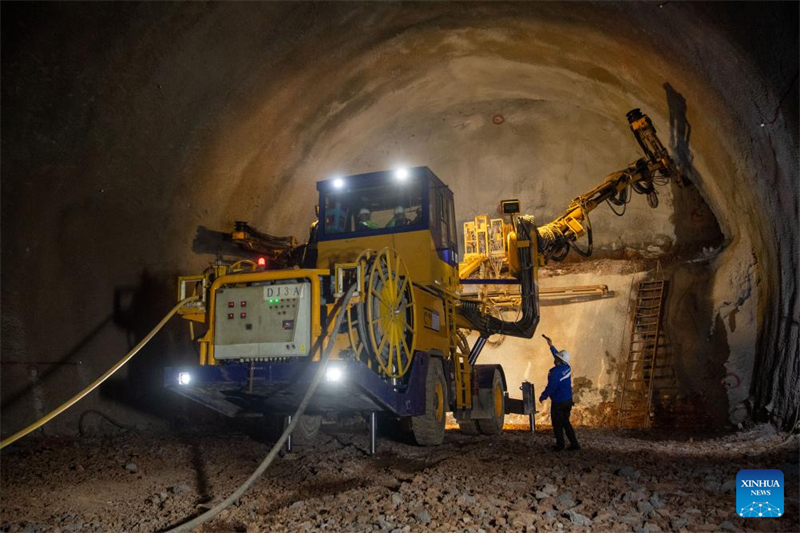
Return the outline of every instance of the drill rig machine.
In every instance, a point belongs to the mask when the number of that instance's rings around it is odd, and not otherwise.
[[[453,192],[427,167],[355,175],[318,182],[318,221],[313,224],[308,242],[298,247],[292,239],[274,239],[239,222],[231,237],[246,249],[268,254],[270,260],[219,262],[200,274],[179,279],[179,296],[200,295],[200,299],[180,312],[190,322],[193,339],[200,347],[198,364],[165,369],[165,386],[226,415],[287,417],[293,414],[320,364],[324,341],[334,343],[324,379],[294,430],[295,435],[308,439],[318,430],[322,419],[344,414],[364,414],[370,419],[374,444],[376,412],[399,419],[420,445],[436,445],[443,442],[446,412],[452,412],[462,431],[473,434],[498,434],[507,412],[530,414],[533,410],[533,387],[523,383],[523,401],[508,399],[506,375],[500,365],[476,363],[482,349],[492,334],[532,338],[539,320],[537,272],[547,261],[562,261],[570,251],[591,255],[591,227],[587,214],[604,202],[624,207],[634,192],[646,195],[651,208],[657,205],[656,185],[681,178],[648,117],[636,109],[627,114],[630,127],[645,156],[572,201],[560,218],[538,227],[531,216],[521,215],[518,201],[502,202],[502,260],[509,278],[480,281],[519,285],[519,317],[511,322],[491,314],[484,298],[463,294],[461,281],[483,260],[476,249],[459,265]],[[575,241],[587,234],[589,247],[581,249]],[[342,313],[339,329],[334,329],[336,313]],[[466,334],[479,333],[471,347]],[[205,329],[194,339],[195,328]]]

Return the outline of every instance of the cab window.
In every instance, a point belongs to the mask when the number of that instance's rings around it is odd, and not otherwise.
[[[422,209],[423,205],[422,186],[418,183],[396,184],[339,191],[324,192],[324,235],[334,235],[359,234],[398,229],[407,229],[423,225]]]
[[[443,247],[447,247],[449,243],[449,223],[447,205],[447,200],[441,192],[440,190],[437,190],[437,210],[439,214],[440,237]]]

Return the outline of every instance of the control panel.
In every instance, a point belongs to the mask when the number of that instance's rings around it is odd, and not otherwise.
[[[256,360],[289,357],[300,357],[308,355],[310,349],[311,335],[310,311],[311,301],[311,282],[277,281],[272,283],[243,287],[220,289],[216,294],[214,353],[215,358],[221,360],[239,359]]]

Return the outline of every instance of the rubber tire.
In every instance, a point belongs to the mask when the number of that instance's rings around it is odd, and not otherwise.
[[[411,418],[411,430],[417,444],[421,446],[438,446],[444,441],[447,404],[446,392],[447,387],[441,361],[436,358],[430,358],[426,376],[425,389],[425,414]],[[440,386],[443,396],[442,400],[443,404],[440,421],[437,417],[438,398],[436,392],[437,382]]]
[[[491,411],[492,417],[488,419],[481,419],[477,420],[477,426],[481,433],[485,435],[495,435],[500,433],[503,427],[505,414],[505,389],[500,371],[495,368],[492,384],[493,401],[495,392],[498,387],[501,398],[501,412],[498,417],[494,407],[494,400],[492,403],[492,407]]]
[[[480,433],[477,425],[475,420],[464,420],[462,421],[458,421],[460,431],[464,434],[469,435],[477,435]]]
[[[322,419],[321,415],[309,415],[303,414],[297,424],[292,434],[293,444],[304,446],[312,444],[319,432],[321,425]]]

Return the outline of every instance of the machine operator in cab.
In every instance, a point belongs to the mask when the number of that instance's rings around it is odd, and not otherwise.
[[[358,217],[358,230],[365,230],[378,229],[380,226],[371,219],[371,212],[368,208],[364,207],[360,209]]]
[[[386,227],[389,228],[405,226],[410,224],[410,220],[407,218],[405,208],[401,205],[397,205],[399,206],[395,207],[392,219],[387,223]]]
[[[550,369],[548,376],[548,383],[546,388],[539,398],[539,402],[543,402],[549,397],[551,401],[551,420],[556,440],[555,451],[560,451],[565,448],[563,435],[565,431],[570,444],[569,450],[579,450],[580,447],[569,419],[573,403],[572,399],[571,370],[569,364],[570,354],[565,350],[557,350],[548,336],[541,335],[547,342],[554,357],[554,367]]]

